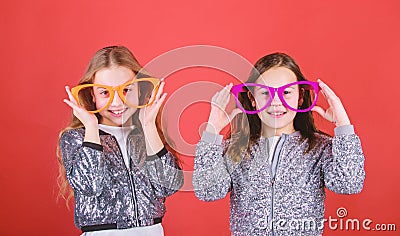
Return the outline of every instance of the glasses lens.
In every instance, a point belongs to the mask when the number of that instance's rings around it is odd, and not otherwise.
[[[82,88],[78,91],[78,101],[76,101],[88,111],[95,111],[103,108],[107,103],[109,99],[111,94],[109,90],[107,88],[96,86],[90,86]],[[96,103],[98,107],[97,108],[93,101],[94,97],[96,99]]]
[[[145,106],[152,102],[150,99],[152,92],[153,91],[155,87],[153,83],[149,80],[138,80],[140,81],[135,81],[130,84],[127,85],[123,90],[124,95],[126,99],[126,103],[130,106],[134,107]]]
[[[299,96],[292,96],[295,94],[290,91],[290,88],[286,88],[283,92],[283,98],[284,98],[287,105],[293,110],[300,112],[305,112],[310,110],[315,103],[316,101],[316,92],[314,88],[315,87],[310,84],[304,83],[298,85]],[[299,103],[296,102],[299,101]]]
[[[271,96],[268,88],[261,87],[255,84],[240,84],[242,85],[237,85],[232,88],[232,92],[237,100],[238,107],[242,109],[245,112],[249,114],[254,114],[258,112],[262,109],[268,106],[271,102]],[[253,106],[255,102],[255,106]]]

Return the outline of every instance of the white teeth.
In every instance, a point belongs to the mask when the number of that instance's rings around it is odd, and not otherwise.
[[[122,111],[110,111],[113,113],[119,115],[117,114],[121,114],[126,110],[120,110]]]

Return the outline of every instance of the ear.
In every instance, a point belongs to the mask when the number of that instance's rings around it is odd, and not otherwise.
[[[303,98],[300,98],[299,100],[298,107],[300,108],[302,105],[304,101]]]
[[[302,106],[302,105],[304,101],[304,95],[305,91],[304,88],[300,88],[299,98],[298,107]]]
[[[93,103],[95,104],[95,98],[94,93],[92,88],[91,91],[90,91]]]

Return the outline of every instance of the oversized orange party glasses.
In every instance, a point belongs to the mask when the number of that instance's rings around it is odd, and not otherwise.
[[[160,80],[156,78],[137,78],[139,79],[134,79],[127,82],[118,86],[110,86],[99,84],[83,84],[72,88],[71,92],[74,97],[79,105],[87,109],[88,113],[97,113],[109,107],[113,100],[116,92],[123,102],[129,106],[137,108],[142,108],[150,105],[154,102],[155,96],[150,97],[154,89],[154,94],[156,94],[158,90],[160,84]],[[94,103],[94,96],[97,100],[99,99],[103,99],[104,103],[102,103],[101,107],[97,107]]]

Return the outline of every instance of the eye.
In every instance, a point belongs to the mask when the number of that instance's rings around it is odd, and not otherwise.
[[[269,90],[264,88],[262,88],[258,90],[258,94],[265,95],[265,96],[269,96],[270,94]]]
[[[289,87],[290,88],[286,88],[283,92],[283,95],[288,96],[292,95],[296,90],[295,88]]]
[[[123,89],[123,93],[126,94],[133,91],[133,90],[132,86],[128,86],[130,87],[126,87]]]
[[[109,91],[107,90],[102,90],[98,92],[100,93],[99,94],[103,96],[103,97],[107,97],[109,95]]]

